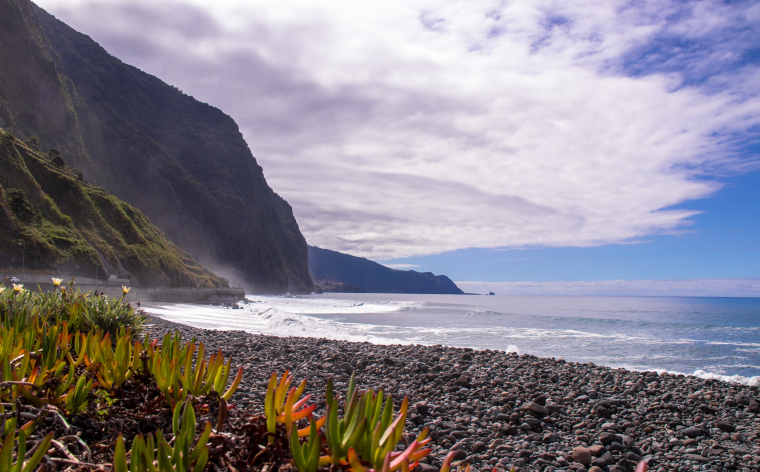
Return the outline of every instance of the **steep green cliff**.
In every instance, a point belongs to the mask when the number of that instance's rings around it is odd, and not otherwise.
[[[280,293],[287,291],[299,293],[312,291],[306,243],[293,216],[290,206],[267,185],[261,170],[233,120],[218,109],[198,101],[162,81],[112,57],[89,37],[77,32],[26,0],[0,0],[0,115],[0,125],[22,138],[38,136],[40,149],[57,148],[65,161],[82,172],[86,179],[104,187],[144,212],[172,241],[208,266],[257,292]]]
[[[429,272],[418,272],[410,270],[394,270],[370,260],[312,246],[309,246],[309,261],[311,273],[316,283],[325,291],[352,292],[357,288],[369,293],[403,293],[426,294],[464,294],[446,275],[435,275]],[[322,281],[328,282],[320,285]]]
[[[24,143],[0,130],[0,246],[0,269],[19,266],[23,256],[25,268],[33,270],[59,270],[67,274],[106,278],[111,274],[136,281],[131,285],[186,286],[227,286],[227,281],[211,273],[173,243],[138,210],[101,188],[93,186],[79,177],[78,173],[67,166],[55,152],[45,155],[34,150],[34,142]]]

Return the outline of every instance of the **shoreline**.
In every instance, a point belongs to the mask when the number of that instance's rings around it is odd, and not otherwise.
[[[221,349],[233,358],[233,364],[244,366],[244,380],[230,402],[260,413],[269,376],[274,369],[280,373],[289,368],[296,381],[307,379],[306,392],[318,406],[317,415],[323,407],[325,380],[332,374],[339,392],[355,370],[358,388],[382,388],[399,402],[406,394],[410,401],[407,431],[412,438],[426,426],[430,427],[434,450],[419,471],[435,472],[450,449],[458,450],[457,459],[469,462],[477,469],[560,470],[584,471],[631,472],[637,460],[649,458],[651,470],[674,470],[681,465],[694,470],[760,470],[760,395],[758,387],[680,374],[640,372],[490,350],[407,344],[376,344],[312,338],[270,336],[244,332],[201,329],[165,320],[149,313],[153,338],[169,330],[179,330],[185,338],[196,337],[212,350]]]
[[[528,348],[524,353],[542,357],[546,357],[570,355],[573,362],[584,363],[594,363],[608,368],[629,370],[639,372],[647,372],[651,371],[676,375],[692,376],[707,380],[711,379],[753,387],[760,387],[760,372],[741,373],[727,373],[719,371],[704,370],[704,366],[697,364],[689,366],[667,366],[641,361],[631,363],[625,358],[607,359],[608,363],[596,358],[600,356],[555,352],[557,349],[535,353]],[[178,305],[188,306],[192,314],[194,307],[239,308],[241,303],[229,304],[188,302],[184,303],[144,302],[143,307],[147,309],[157,309],[159,313],[153,313],[156,317],[167,316],[175,319],[177,323],[190,325],[196,323],[204,328],[209,327],[207,313],[199,318],[195,312],[191,317],[181,316],[179,320],[172,316],[171,311],[185,312]],[[405,331],[401,336],[367,335],[363,333],[348,333],[336,336],[334,331],[325,331],[323,326],[321,330],[310,335],[313,336],[325,336],[329,339],[337,341],[362,342],[366,340],[372,343],[385,345],[390,344],[398,344],[407,345],[417,343],[429,346],[441,341],[430,339],[404,339]],[[289,330],[272,330],[262,328],[258,331],[256,326],[249,326],[237,322],[238,317],[228,317],[221,314],[222,327],[210,327],[215,329],[261,332],[275,336],[294,336],[298,337],[300,333]],[[511,344],[504,347],[455,342],[446,346],[453,347],[475,349],[493,349],[522,354],[521,349]],[[293,317],[303,316],[322,321],[331,321],[323,317],[304,312],[294,311]],[[246,299],[241,308],[246,309],[249,304],[261,302],[259,300]],[[268,296],[253,296],[265,298],[286,298],[301,299],[301,296],[272,297]],[[287,325],[289,316],[286,312],[282,325]],[[160,312],[166,310],[166,316]],[[611,346],[613,351],[618,346]],[[290,310],[286,306],[284,310]]]

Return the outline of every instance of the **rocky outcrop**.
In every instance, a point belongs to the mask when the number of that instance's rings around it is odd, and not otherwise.
[[[58,149],[65,163],[83,173],[84,178],[109,190],[141,210],[179,246],[219,273],[233,276],[252,291],[271,293],[308,293],[314,288],[308,270],[307,248],[289,205],[269,187],[235,122],[218,109],[198,101],[162,81],[116,59],[86,35],[77,32],[27,0],[0,0],[0,125],[24,140],[36,135],[40,150]]]

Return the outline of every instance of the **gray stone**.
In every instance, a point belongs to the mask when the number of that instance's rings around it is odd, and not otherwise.
[[[750,405],[751,397],[745,394],[744,394],[739,393],[734,396],[734,400],[737,404],[742,405],[748,406]]]
[[[689,460],[694,461],[701,463],[705,463],[709,462],[709,459],[700,455],[696,454],[684,454],[683,457],[685,460]]]
[[[725,432],[733,432],[737,429],[734,425],[724,421],[721,421],[717,422],[716,427]]]
[[[524,407],[525,409],[535,413],[542,417],[545,416],[549,415],[549,412],[547,408],[539,404],[534,402],[530,402]]]
[[[414,408],[418,411],[419,414],[423,415],[427,415],[428,411],[429,412],[430,408],[427,401],[421,401],[414,404]]]
[[[457,449],[454,453],[453,460],[455,461],[459,461],[463,460],[467,457],[467,453],[463,450],[461,449]]]
[[[471,451],[476,454],[479,453],[486,451],[487,449],[486,445],[482,442],[480,441],[476,441],[471,447]]]
[[[607,432],[605,432],[600,435],[600,441],[603,445],[607,446],[613,443],[613,442],[622,443],[622,439],[619,435]]]
[[[439,470],[438,468],[429,464],[422,462],[420,462],[417,467],[416,469],[420,472],[438,472]]]
[[[702,429],[698,427],[689,427],[681,431],[683,435],[687,436],[688,437],[695,437],[702,436],[704,433]]]

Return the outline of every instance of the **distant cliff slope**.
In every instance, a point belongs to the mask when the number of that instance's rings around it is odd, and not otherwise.
[[[227,281],[214,275],[174,244],[138,210],[103,189],[86,183],[54,153],[46,155],[36,152],[34,143],[24,143],[0,130],[0,269],[17,268],[23,264],[27,270],[59,270],[67,274],[103,278],[114,275],[120,278],[135,280],[135,285],[181,287],[195,286],[212,287],[227,287]]]
[[[84,177],[139,208],[180,247],[222,274],[233,274],[254,291],[272,293],[312,291],[306,243],[287,203],[270,188],[234,121],[218,109],[198,101],[162,81],[116,59],[88,37],[79,33],[26,0],[0,0],[0,125],[24,140],[37,135],[41,150],[58,149],[68,164],[84,173]]]
[[[310,273],[316,281],[322,280],[347,286],[355,286],[368,293],[404,293],[427,294],[464,294],[448,277],[442,275],[435,275],[429,272],[422,272],[397,270],[389,268],[370,260],[312,246],[308,246]],[[319,286],[326,291],[331,291],[323,287]]]

